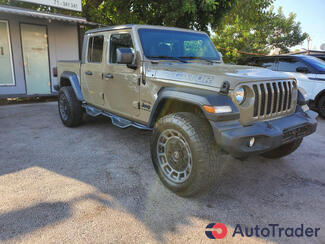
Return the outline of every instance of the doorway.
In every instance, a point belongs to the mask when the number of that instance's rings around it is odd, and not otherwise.
[[[5,86],[9,85],[11,86],[15,85],[12,57],[11,48],[11,44],[10,39],[8,22],[6,21],[0,20],[0,86]]]
[[[51,94],[51,87],[49,65],[48,39],[46,26],[37,25],[31,24],[21,24],[21,33],[22,47],[24,66],[26,85],[27,95],[44,94]]]

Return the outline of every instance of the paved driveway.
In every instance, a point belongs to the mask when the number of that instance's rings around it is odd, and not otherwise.
[[[41,103],[37,104],[0,106],[0,242],[59,243],[150,243],[161,242],[184,243],[212,243],[205,235],[205,226],[212,222],[222,222],[228,227],[228,235],[223,241],[229,242],[258,243],[268,241],[298,243],[310,242],[325,243],[325,120],[319,119],[319,126],[316,133],[306,138],[300,148],[293,154],[279,160],[267,160],[257,157],[242,161],[237,160],[227,155],[222,158],[226,166],[222,177],[208,195],[192,199],[183,199],[168,191],[159,181],[152,166],[149,150],[149,141],[150,133],[133,128],[121,129],[114,127],[108,119],[103,118],[91,120],[77,128],[67,128],[62,125],[58,115],[56,103]],[[230,237],[237,223],[250,227],[278,224],[284,227],[298,227],[302,224],[315,228],[321,228],[317,238],[294,238],[234,237]]]

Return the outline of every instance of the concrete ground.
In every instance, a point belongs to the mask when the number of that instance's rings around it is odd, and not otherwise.
[[[78,128],[67,128],[60,122],[56,103],[47,103],[1,106],[0,111],[0,242],[47,243],[153,243],[161,242],[180,243],[213,243],[205,236],[205,227],[210,223],[224,223],[228,229],[228,236],[220,242],[262,243],[266,242],[285,243],[325,243],[325,120],[318,119],[319,125],[316,133],[306,138],[300,148],[293,154],[278,160],[268,160],[258,157],[242,161],[233,158],[227,155],[221,156],[226,166],[223,175],[207,195],[190,199],[181,198],[170,192],[161,184],[154,171],[151,161],[149,150],[150,133],[133,128],[121,129],[114,127],[108,119],[102,118],[90,120]],[[264,227],[270,224],[278,224],[283,227],[299,227],[303,223],[305,227],[320,228],[317,238],[275,238],[230,236],[238,223],[248,227]]]

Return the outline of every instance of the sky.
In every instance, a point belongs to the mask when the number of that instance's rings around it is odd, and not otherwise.
[[[276,11],[281,5],[283,8],[283,12],[287,18],[290,12],[296,13],[296,21],[301,22],[301,27],[303,32],[307,32],[310,36],[311,40],[310,45],[310,49],[320,50],[320,45],[325,42],[325,0],[276,0],[273,4]],[[302,48],[307,48],[307,40],[301,45],[291,48],[293,50],[297,48],[301,49]]]

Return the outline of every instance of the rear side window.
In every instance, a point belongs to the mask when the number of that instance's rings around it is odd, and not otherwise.
[[[308,70],[308,66],[302,62],[295,58],[279,58],[278,71],[291,72],[296,72],[296,68],[301,67],[306,67]]]
[[[90,63],[100,63],[102,62],[103,52],[104,36],[100,35],[101,36],[94,36],[89,38],[88,47],[87,61]]]
[[[275,64],[274,59],[270,58],[257,58],[254,64],[255,66],[262,67],[273,70],[275,69],[274,62]]]
[[[117,63],[117,49],[120,48],[133,48],[133,44],[131,35],[128,33],[124,33],[126,34],[112,34],[110,38],[110,50],[109,57],[110,63]]]

